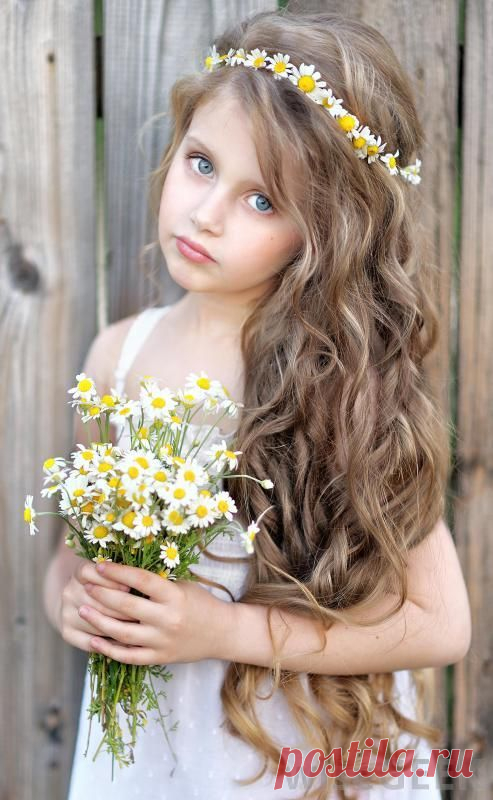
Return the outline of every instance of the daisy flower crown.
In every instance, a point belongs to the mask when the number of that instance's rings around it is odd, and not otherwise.
[[[241,65],[255,69],[263,68],[272,71],[275,79],[288,79],[309,98],[326,109],[336,121],[352,143],[357,158],[366,159],[370,164],[378,160],[382,161],[392,175],[399,175],[416,186],[421,181],[420,172],[421,160],[417,159],[415,164],[400,168],[397,164],[399,152],[383,154],[387,143],[381,143],[381,137],[373,135],[368,126],[360,125],[359,120],[342,105],[343,100],[335,98],[331,89],[327,87],[325,81],[320,80],[321,76],[314,66],[302,63],[299,68],[290,62],[289,54],[278,53],[273,56],[268,56],[266,50],[254,49],[247,53],[243,48],[237,50],[232,48],[225,54],[219,54],[214,43],[209,49],[204,61],[204,71],[211,72],[222,65],[233,66]]]

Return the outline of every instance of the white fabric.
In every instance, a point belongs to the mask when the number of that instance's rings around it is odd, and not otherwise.
[[[298,800],[307,789],[322,785],[320,778],[309,780],[302,775],[285,780],[283,789],[274,791],[274,775],[268,773],[251,785],[243,787],[235,783],[235,778],[253,777],[264,762],[253,748],[228,734],[222,726],[223,714],[219,692],[228,662],[217,660],[204,660],[199,662],[171,664],[168,668],[174,675],[170,682],[154,679],[154,688],[166,694],[159,699],[171,746],[178,760],[176,765],[155,712],[148,712],[148,725],[138,731],[137,743],[134,749],[135,764],[121,768],[115,763],[112,782],[112,757],[102,748],[94,763],[92,759],[104,733],[95,715],[92,721],[90,747],[85,757],[89,724],[86,710],[90,702],[90,681],[86,672],[68,800],[127,800],[140,797],[144,800],[186,800],[197,797],[201,800]],[[310,749],[291,718],[283,694],[278,690],[270,699],[257,701],[257,716],[279,746],[298,747],[305,756]],[[388,787],[377,786],[359,793],[360,800],[394,800],[421,800],[425,791],[428,800],[438,800],[441,796],[435,779],[395,777]],[[226,586],[236,600],[241,596],[248,569],[247,562],[227,563],[217,562],[202,555],[200,563],[193,568],[196,573]],[[151,329],[166,309],[150,309],[139,316],[129,331],[119,364],[120,391],[130,366]],[[246,557],[244,547],[237,536],[231,540],[226,536],[217,538],[209,548],[213,553],[233,557]],[[408,671],[396,672],[402,713],[413,713]],[[412,766],[427,768],[423,758],[429,756],[429,745],[421,740]],[[205,589],[226,602],[231,602],[230,596],[220,589],[202,584]],[[131,739],[121,714],[125,742]],[[300,681],[308,690],[307,675],[302,672]],[[124,447],[129,444],[124,432],[119,444]],[[198,426],[192,426],[188,433],[191,441]],[[268,687],[265,683],[260,695],[268,695]],[[408,746],[407,740],[402,738],[402,747]],[[170,730],[177,723],[176,730]]]

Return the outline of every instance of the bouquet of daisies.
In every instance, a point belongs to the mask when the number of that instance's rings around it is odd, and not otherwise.
[[[174,393],[149,376],[140,379],[140,400],[134,401],[112,389],[110,394],[99,396],[94,381],[84,373],[76,375],[77,385],[69,390],[72,405],[85,423],[97,421],[100,440],[89,445],[77,444],[70,461],[60,457],[48,458],[43,464],[44,478],[43,498],[57,495],[59,511],[55,512],[35,512],[30,494],[25,499],[24,518],[32,535],[37,531],[36,518],[46,513],[63,517],[70,529],[66,544],[82,556],[93,561],[113,561],[146,569],[168,580],[197,580],[188,567],[199,562],[201,548],[206,547],[218,536],[239,534],[247,552],[251,553],[261,517],[245,529],[232,519],[237,510],[234,500],[221,486],[222,478],[245,477],[256,481],[266,488],[272,488],[272,481],[234,474],[241,451],[229,450],[224,439],[217,436],[217,426],[193,426],[193,417],[202,409],[210,413],[235,417],[243,404],[234,402],[224,385],[203,373],[188,375],[184,388]],[[133,752],[138,728],[147,725],[146,710],[157,709],[160,723],[169,742],[152,677],[160,676],[165,682],[173,677],[166,667],[124,664],[95,652],[90,654],[91,703],[88,712],[91,720],[96,713],[105,733],[93,759],[97,756],[103,744],[121,766],[133,763]],[[110,424],[116,424],[122,433],[127,430],[129,446],[125,449],[110,442]],[[118,705],[126,715],[132,741],[124,742],[118,715]]]

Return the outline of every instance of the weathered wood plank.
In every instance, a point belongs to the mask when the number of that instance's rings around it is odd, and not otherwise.
[[[0,585],[0,673],[3,679],[0,695],[0,797],[23,800],[63,797],[70,767],[79,700],[74,680],[86,664],[81,652],[65,644],[49,625],[44,613],[42,599],[43,578],[60,530],[42,517],[40,534],[33,539],[26,534],[21,512],[25,493],[32,493],[39,508],[40,471],[43,460],[52,453],[66,454],[71,436],[71,416],[67,392],[95,330],[95,248],[92,26],[92,3],[77,0],[65,5],[51,0],[34,0],[28,3],[5,0],[0,11],[0,201],[0,362],[3,370],[0,391],[1,484],[0,523],[2,578]]]
[[[493,239],[491,222],[493,218],[493,158],[483,135],[493,123],[493,6],[488,0],[466,4],[463,109],[461,243],[458,399],[458,487],[455,508],[457,545],[466,571],[472,610],[473,636],[471,649],[466,659],[455,670],[454,740],[456,748],[474,748],[473,777],[468,780],[459,778],[453,800],[475,800],[493,796],[493,660],[493,616],[491,598],[493,587],[493,550],[491,546],[491,522],[493,515],[493,360],[492,356],[493,324],[491,309],[493,294]]]

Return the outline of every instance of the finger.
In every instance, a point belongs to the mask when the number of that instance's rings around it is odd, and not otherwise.
[[[152,601],[130,594],[125,594],[119,591],[100,586],[92,585],[87,592],[90,598],[94,598],[98,601],[111,612],[116,611],[122,614],[125,618],[149,623],[153,621],[152,606],[151,608]]]
[[[123,623],[100,613],[90,606],[82,606],[79,610],[79,615],[96,628],[98,632],[110,637],[119,643],[128,645],[141,646],[149,643],[149,628],[146,626],[142,626],[137,622]]]
[[[101,613],[124,621],[136,621],[133,617],[126,615],[120,610],[106,606],[96,598],[93,589],[96,588],[93,584],[85,584],[86,588],[77,604],[77,610],[82,605],[89,605],[93,607]]]
[[[140,665],[151,665],[155,663],[155,653],[152,649],[144,647],[126,647],[103,638],[99,637],[91,637],[89,641],[90,652],[95,652],[100,653],[122,663]]]
[[[100,562],[96,567],[97,572],[104,575],[105,577],[124,584],[136,589],[151,598],[162,600],[167,596],[172,582],[164,579],[160,576],[147,570],[133,566],[110,562]]]
[[[130,592],[130,587],[124,583],[120,584],[120,583],[102,575],[100,573],[96,568],[96,563],[88,559],[81,559],[82,563],[77,568],[75,574],[80,583],[95,583],[112,588],[116,588],[122,591]]]

